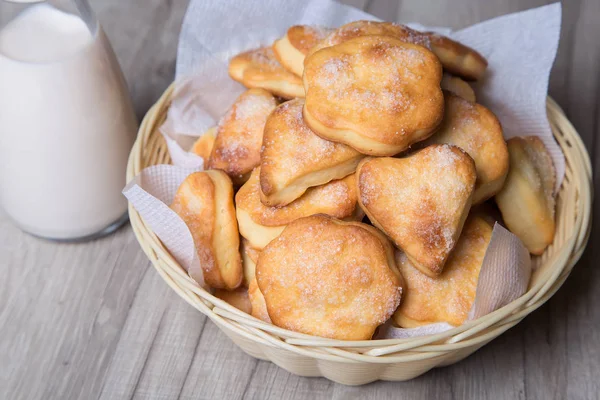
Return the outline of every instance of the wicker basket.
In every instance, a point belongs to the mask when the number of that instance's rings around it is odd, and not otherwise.
[[[323,376],[333,381],[350,385],[359,385],[378,380],[402,381],[416,377],[437,366],[443,366],[458,362],[518,323],[528,314],[542,305],[560,288],[584,250],[590,234],[591,190],[591,169],[589,157],[579,136],[558,105],[549,97],[547,104],[547,112],[554,134],[566,157],[566,174],[557,199],[557,230],[554,242],[543,255],[534,259],[535,269],[528,292],[508,305],[490,314],[443,333],[419,338],[366,341],[340,341],[311,336],[290,331],[265,323],[242,312],[210,294],[195,283],[169,253],[131,205],[129,209],[132,227],[142,248],[165,281],[185,300],[216,323],[224,333],[248,354],[259,359],[269,360],[292,373],[303,376]],[[165,119],[173,90],[172,85],[150,110],[144,119],[129,159],[127,175],[128,182],[145,167],[170,162],[166,144],[157,129]]]

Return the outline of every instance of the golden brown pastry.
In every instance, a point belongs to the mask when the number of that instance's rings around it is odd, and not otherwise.
[[[495,198],[506,225],[510,231],[520,238],[531,254],[540,255],[553,240],[555,233],[555,201],[553,193],[556,180],[556,175],[552,159],[543,143],[538,137],[531,136],[529,137],[515,137],[507,140],[508,150],[510,157],[510,169],[503,188]]]
[[[444,322],[456,326],[460,325],[465,322],[475,299],[478,280],[484,257],[492,235],[492,226],[484,219],[476,216],[470,215],[465,223],[464,228],[456,246],[450,255],[442,273],[436,277],[430,277],[414,267],[404,253],[398,251],[396,260],[405,281],[405,289],[401,305],[395,313],[393,318],[398,325],[405,328],[411,328],[434,323]]]
[[[217,127],[213,127],[208,129],[205,133],[196,140],[193,145],[191,151],[204,159],[205,162],[208,162],[211,153],[215,142],[216,137]]]
[[[216,289],[214,295],[218,298],[228,303],[234,307],[250,315],[252,311],[252,305],[249,296],[248,289],[245,287],[240,287],[230,291],[231,290]]]
[[[230,109],[220,121],[217,130],[216,139],[206,168],[223,170],[230,176],[235,185],[240,185],[247,180],[251,172],[260,162],[260,152],[262,143],[264,126],[267,118],[277,105],[276,99],[267,91],[262,89],[249,89],[240,95]]]
[[[279,238],[271,242],[259,255],[256,272],[258,285],[264,296],[269,316],[275,325],[298,332],[341,340],[363,340],[371,338],[377,326],[385,322],[394,312],[400,301],[402,290],[401,281],[397,275],[392,247],[384,237],[373,233],[374,228],[358,222],[345,222],[323,215],[315,215],[297,220],[287,226]]]
[[[258,258],[259,250],[253,248],[247,239],[242,237],[240,251],[242,259],[243,271],[244,277],[243,282],[244,286],[249,287],[250,282],[255,278],[255,269],[256,263]]]
[[[286,70],[277,60],[271,47],[263,47],[242,53],[232,58],[229,65],[229,74],[231,78],[241,83],[248,88],[262,88],[278,96],[289,99],[297,97],[304,97],[304,91],[301,78]]]
[[[481,79],[484,75],[487,68],[487,61],[483,56],[473,49],[439,34],[431,32],[425,32],[429,40],[429,47],[436,55],[446,70],[452,74],[463,78],[470,81],[475,81]]]
[[[397,154],[416,142],[428,138],[442,121],[444,110],[444,102],[440,84],[443,72],[436,56],[424,47],[408,43],[386,36],[364,36],[348,40],[338,45],[322,49],[306,58],[303,78],[306,91],[306,100],[303,112],[305,123],[318,135],[329,140],[346,144],[365,154],[383,156]]]
[[[487,68],[487,60],[473,49],[452,40],[447,37],[431,32],[421,32],[410,29],[406,26],[388,22],[362,21],[354,21],[336,29],[309,51],[309,55],[321,49],[339,44],[356,37],[372,35],[381,35],[393,37],[408,43],[418,44],[431,50],[439,59],[444,68],[451,73],[462,77],[468,80],[478,80],[483,76]]]
[[[294,99],[278,106],[267,119],[264,132],[260,174],[261,200],[265,205],[274,206],[281,206],[289,204],[298,198],[310,187],[318,186],[354,173],[359,162],[365,156],[350,147],[340,143],[335,143],[317,136],[303,121],[302,110],[304,103],[304,99]]]
[[[250,283],[248,291],[249,298],[251,305],[251,315],[263,321],[268,323],[272,323],[268,313],[264,297],[258,286],[256,279],[253,279]]]
[[[441,84],[441,88],[454,94],[464,99],[474,103],[476,100],[475,92],[468,82],[465,81],[459,77],[454,76],[444,72]]]
[[[236,208],[240,232],[243,237],[247,239],[252,247],[259,250],[263,249],[269,242],[280,235],[286,225],[299,218],[321,213],[330,215],[342,219],[361,220],[364,214],[357,203],[357,196],[355,180],[353,175],[340,180],[333,181],[321,186],[311,188],[302,196],[293,202],[283,207],[272,207],[264,205],[260,200],[260,185],[259,180],[260,168],[256,168],[249,179],[240,189],[236,195]]]
[[[171,208],[181,217],[188,227],[192,235],[203,273],[205,282],[211,287],[221,289],[235,289],[241,284],[243,272],[239,251],[239,235],[233,201],[233,188],[232,183],[228,176],[222,171],[204,171],[194,173],[188,176],[177,190]]]
[[[472,158],[458,147],[447,145],[433,145],[404,158],[372,158],[363,160],[359,165],[356,173],[360,204],[372,223],[386,233],[398,247],[406,253],[413,265],[427,275],[436,276],[441,273],[447,258],[457,241],[470,208],[476,177],[475,167]]]
[[[420,145],[427,145],[435,143],[451,144],[460,147],[470,155],[475,162],[477,177],[476,185],[473,197],[473,203],[478,204],[494,196],[503,186],[509,167],[509,156],[501,125],[495,115],[482,105],[470,102],[450,92],[445,92],[445,116],[441,126],[436,133]]]
[[[289,28],[284,37],[275,41],[273,45],[273,50],[276,57],[283,67],[289,71],[300,77],[302,76],[304,67],[304,58],[311,48],[328,35],[332,30],[324,27],[305,25],[296,25]]]
[[[382,36],[389,36],[407,43],[415,44],[429,48],[429,40],[427,35],[403,25],[387,22],[383,22],[361,20],[351,22],[334,29],[323,39],[313,46],[306,55],[308,56],[322,49],[340,44],[348,40],[363,36],[371,36],[375,35]]]

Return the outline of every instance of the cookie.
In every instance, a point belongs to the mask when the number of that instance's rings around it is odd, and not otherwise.
[[[414,143],[425,139],[430,136],[442,121],[444,113],[444,101],[441,88],[442,68],[436,56],[424,47],[408,43],[386,36],[364,36],[348,40],[338,45],[322,49],[306,58],[303,79],[306,92],[306,99],[303,111],[304,120],[311,129],[324,139],[345,144],[364,154],[380,156],[391,156],[404,150]]]
[[[397,273],[391,244],[382,236],[372,233],[376,228],[357,222],[344,222],[328,216],[315,215],[292,222],[276,240],[272,241],[259,255],[256,272],[258,285],[264,297],[270,318],[274,324],[280,327],[302,333],[341,340],[365,340],[371,338],[376,328],[390,318],[400,302],[402,290],[401,281]]]
[[[288,71],[279,63],[271,47],[263,47],[239,54],[231,59],[229,65],[229,74],[231,78],[241,83],[248,88],[261,88],[283,98],[289,99],[297,97],[304,97],[304,91],[301,78]]]
[[[204,171],[194,173],[188,176],[180,186],[177,191],[170,207],[181,217],[188,227],[192,236],[206,283],[213,288],[222,289],[235,289],[241,284],[243,274],[241,260],[239,252],[239,235],[233,200],[233,185],[228,176],[222,171]]]
[[[295,99],[279,105],[270,115],[267,120],[264,131],[260,178],[261,194],[261,200],[265,205],[274,206],[281,206],[289,204],[304,194],[308,188],[322,185],[334,180],[343,178],[355,172],[356,167],[364,155],[346,145],[329,141],[318,136],[305,124],[302,114],[304,99]]]
[[[475,165],[471,157],[458,147],[447,145],[433,145],[403,158],[373,158],[363,160],[357,170],[357,186],[359,194],[359,203],[373,224],[386,233],[399,249],[404,251],[414,266],[427,275],[434,277],[440,274],[449,255],[456,244],[472,202],[472,198],[476,177]]]
[[[553,193],[556,181],[556,174],[552,159],[543,143],[538,137],[531,136],[529,137],[514,137],[507,141],[510,158],[510,169],[502,190],[496,195],[495,199],[506,225],[510,231],[520,238],[529,251],[536,256],[542,254],[547,246],[553,242],[556,228],[555,221],[555,199]]]

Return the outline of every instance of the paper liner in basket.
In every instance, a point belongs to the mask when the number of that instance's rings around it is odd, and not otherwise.
[[[204,286],[202,270],[194,245],[191,233],[181,218],[169,207],[179,186],[190,173],[201,170],[201,168],[186,168],[169,165],[157,165],[146,168],[127,185],[123,192],[130,202],[173,256],[195,281]],[[496,223],[485,255],[478,282],[475,301],[468,318],[475,319],[506,305],[526,292],[531,274],[531,263],[529,254],[519,239]],[[378,338],[390,337],[411,337],[437,333],[453,327],[447,324],[433,324],[425,327],[410,329],[401,329],[386,325],[381,329]]]
[[[123,189],[123,193],[153,231],[159,238],[171,254],[196,282],[204,286],[203,274],[192,236],[185,222],[169,206],[172,202],[178,188],[188,175],[202,169],[202,165],[198,168],[186,168],[167,165],[156,165],[146,168],[139,174]]]
[[[190,137],[199,136],[216,123],[243,90],[242,86],[228,76],[228,62],[231,57],[243,51],[263,45],[269,45],[284,34],[290,25],[306,24],[336,27],[351,21],[364,19],[377,20],[374,16],[352,7],[325,0],[311,0],[300,2],[281,0],[246,1],[228,0],[212,1],[192,0],[187,11],[179,42],[175,96],[166,121],[161,130],[167,139],[174,164],[190,167],[200,162],[200,158],[188,153]],[[539,136],[547,147],[553,159],[557,174],[557,189],[562,181],[565,169],[564,156],[553,138],[546,114],[546,102],[549,75],[557,50],[560,31],[561,15],[560,2],[550,5],[499,17],[453,32],[447,28],[437,28],[442,33],[479,51],[490,62],[485,78],[475,85],[478,101],[492,110],[499,117],[506,138],[517,136]]]

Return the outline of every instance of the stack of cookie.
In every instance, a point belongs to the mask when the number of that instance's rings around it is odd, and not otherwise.
[[[474,301],[479,273],[495,222],[502,219],[533,254],[541,254],[554,238],[554,166],[541,141],[535,137],[515,138],[505,142],[500,123],[492,112],[478,103],[469,82],[483,77],[488,63],[478,52],[443,36],[390,23],[358,21],[333,29],[294,25],[272,46],[255,49],[233,57],[228,68],[231,77],[247,87],[216,126],[200,137],[191,150],[205,159],[206,171],[191,174],[180,187],[171,206],[187,224],[193,236],[206,283],[214,289],[216,295],[260,319],[297,332],[344,340],[371,339],[376,328],[392,317],[399,327],[414,327],[437,322],[462,325]]]

